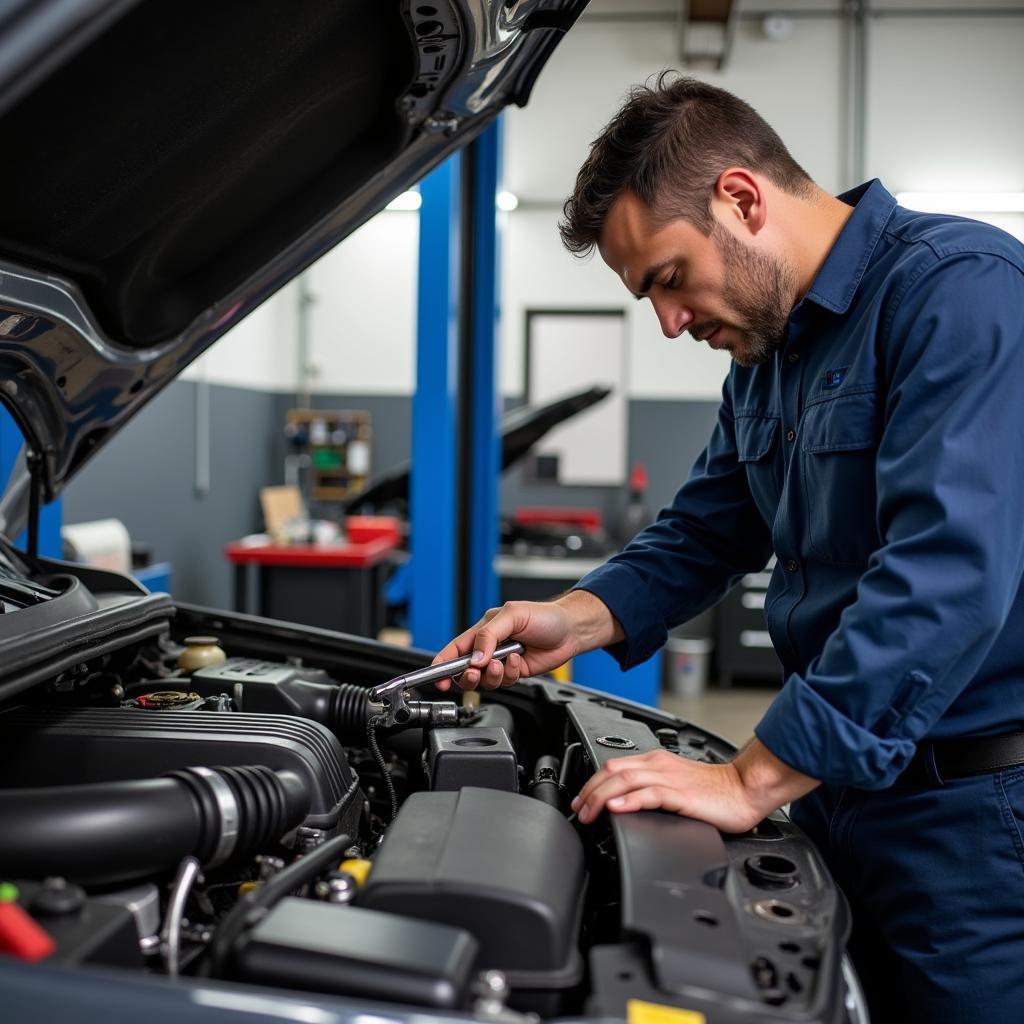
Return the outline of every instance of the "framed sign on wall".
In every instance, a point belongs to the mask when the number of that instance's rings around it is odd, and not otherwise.
[[[591,385],[611,387],[612,393],[607,399],[552,430],[535,448],[534,476],[564,485],[620,485],[625,482],[627,455],[627,386],[628,360],[625,310],[528,310],[526,316],[525,394],[530,405],[540,405]]]

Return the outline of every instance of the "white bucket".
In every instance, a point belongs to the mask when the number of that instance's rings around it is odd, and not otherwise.
[[[708,682],[713,641],[709,638],[692,638],[670,637],[665,646],[666,684],[667,691],[676,695],[692,697],[700,695],[706,690]]]

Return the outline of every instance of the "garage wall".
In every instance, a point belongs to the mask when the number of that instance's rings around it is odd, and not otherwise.
[[[179,599],[217,607],[231,606],[231,575],[223,556],[223,544],[261,528],[258,489],[281,474],[273,426],[277,421],[277,395],[266,389],[209,385],[210,434],[209,443],[209,488],[196,488],[196,407],[202,385],[191,379],[173,382],[138,415],[131,428],[115,436],[73,480],[64,493],[63,522],[72,523],[114,517],[124,522],[133,541],[150,545],[155,561],[171,561],[173,572],[172,591]]]
[[[869,22],[869,52],[868,125],[866,166],[890,185],[891,190],[936,191],[1024,191],[1024,134],[1019,106],[1024,89],[1024,16],[1007,17],[876,19]],[[1024,220],[1019,216],[1006,221],[1011,230],[1024,231]],[[977,4],[989,11],[1002,4]],[[1024,4],[1005,3],[1019,12]]]
[[[297,377],[296,345],[297,333],[295,312],[298,300],[298,282],[294,280],[256,309],[221,338],[184,372],[182,379],[250,389],[257,391],[295,390]]]
[[[304,275],[311,302],[309,310],[308,382],[313,392],[398,395],[412,395],[415,383],[415,328],[418,226],[417,213],[388,211],[373,218],[314,264]],[[267,391],[294,392],[299,389],[298,314],[300,302],[299,282],[295,279],[228,332],[184,372],[183,378]]]
[[[385,211],[364,225],[311,268],[307,276],[314,301],[311,311],[310,365],[312,390],[325,393],[412,395],[415,385],[415,330],[418,232],[419,218],[415,212]]]

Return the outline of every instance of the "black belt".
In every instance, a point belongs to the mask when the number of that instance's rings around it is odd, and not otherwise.
[[[1024,764],[1024,732],[999,736],[983,737],[965,737],[954,739],[922,742],[908,766],[896,780],[895,785],[939,786],[946,781],[994,772]]]

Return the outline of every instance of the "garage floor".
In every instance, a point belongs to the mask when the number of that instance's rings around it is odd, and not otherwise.
[[[681,696],[665,692],[661,693],[660,706],[669,712],[740,745],[752,736],[753,729],[777,692],[772,687],[752,689],[737,688],[725,690],[710,688],[699,696]]]

